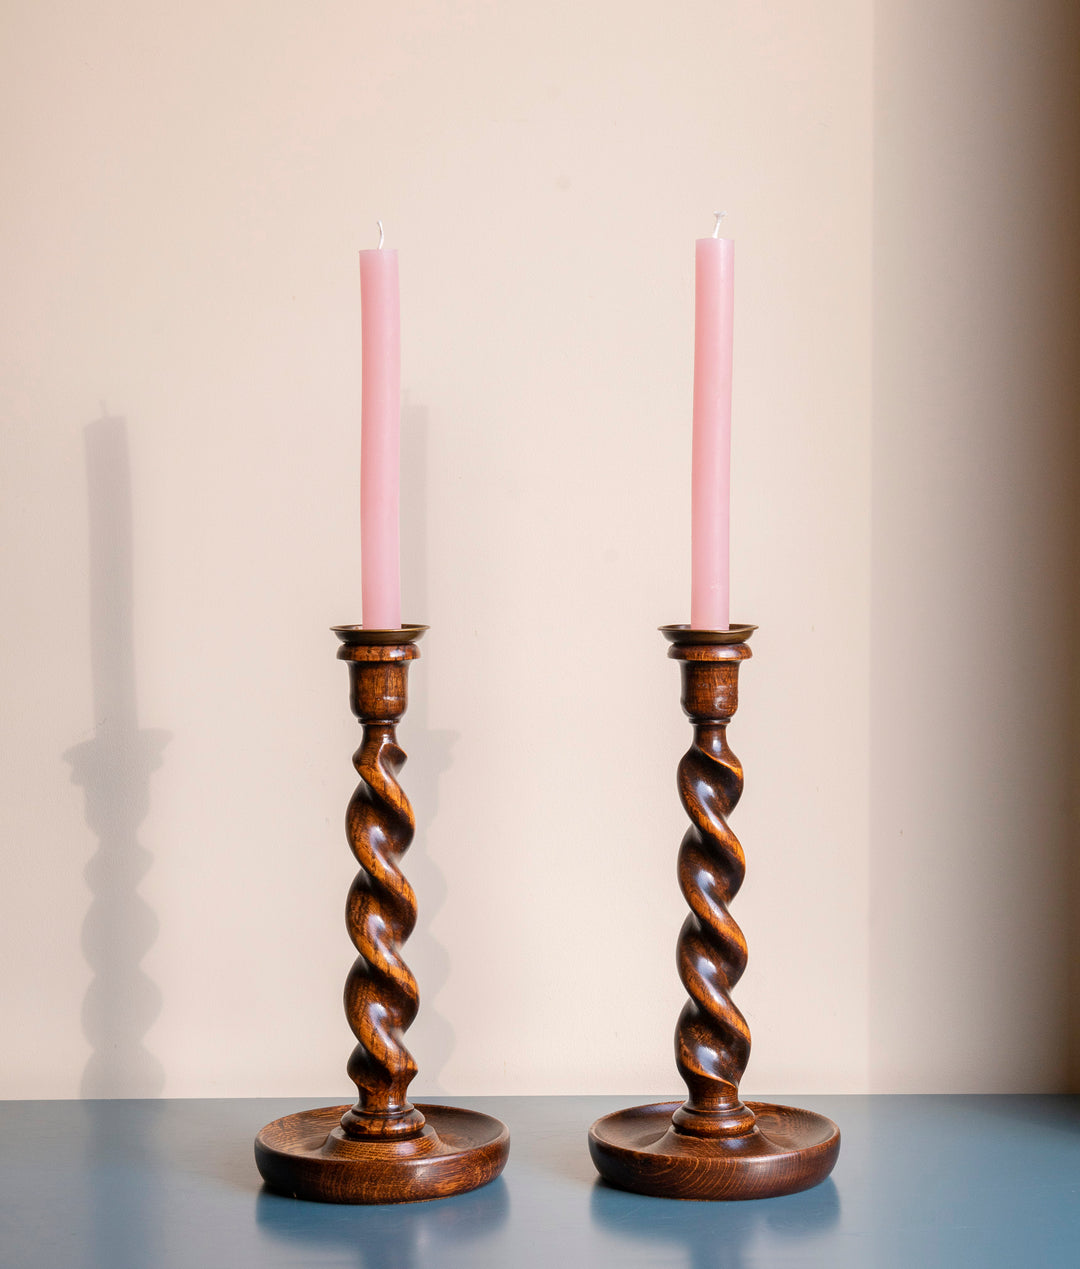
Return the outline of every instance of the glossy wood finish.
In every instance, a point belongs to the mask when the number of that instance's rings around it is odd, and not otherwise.
[[[676,1028],[676,1063],[690,1096],[675,1115],[676,1125],[689,1135],[735,1135],[748,1129],[754,1120],[738,1099],[739,1083],[750,1053],[750,1029],[729,995],[747,966],[747,942],[727,907],[741,886],[746,872],[743,851],[727,820],[743,789],[743,767],[727,744],[727,725],[737,706],[739,664],[751,655],[747,643],[712,645],[675,643],[669,652],[682,662],[682,705],[694,726],[694,742],[679,763],[677,781],[683,807],[691,822],[681,843],[678,859],[679,884],[690,910],[678,937],[677,960],[680,977],[689,995]]]
[[[407,1139],[357,1140],[346,1136],[339,1121],[349,1108],[342,1106],[315,1109],[283,1117],[267,1125],[256,1138],[256,1158],[261,1174],[272,1189],[295,1198],[336,1203],[398,1203],[428,1200],[463,1193],[495,1180],[505,1166],[509,1145],[509,1132],[499,1120],[475,1111],[424,1104],[414,1108],[426,1121],[419,1135]]]
[[[743,791],[743,768],[727,743],[727,727],[738,706],[738,666],[752,654],[746,641],[755,627],[737,627],[744,641],[732,643],[732,632],[703,632],[670,625],[661,629],[672,645],[668,655],[682,663],[682,705],[694,728],[693,743],[677,767],[681,802],[691,823],[683,838],[678,859],[679,883],[690,910],[678,938],[677,965],[689,998],[679,1018],[675,1038],[676,1065],[689,1093],[685,1103],[633,1109],[600,1119],[590,1131],[590,1150],[598,1170],[611,1183],[646,1193],[688,1198],[755,1198],[789,1193],[819,1183],[832,1169],[839,1147],[839,1132],[829,1120],[789,1108],[742,1104],[738,1088],[750,1054],[750,1029],[730,995],[747,965],[746,940],[728,908],[745,879],[744,851],[727,821]]]
[[[412,809],[397,778],[407,756],[397,743],[396,728],[407,708],[408,664],[420,654],[415,644],[427,628],[413,625],[396,632],[334,627],[342,644],[337,656],[349,664],[351,709],[363,726],[361,745],[352,759],[361,780],[348,806],[345,831],[360,869],[346,899],[346,926],[358,954],[344,985],[345,1013],[357,1042],[346,1068],[359,1093],[355,1105],[340,1109],[340,1123],[332,1124],[324,1107],[269,1124],[256,1139],[256,1161],[267,1183],[285,1193],[332,1202],[387,1203],[439,1197],[472,1189],[495,1178],[506,1162],[509,1140],[504,1126],[474,1113],[441,1107],[434,1123],[408,1101],[407,1090],[418,1069],[403,1036],[417,1014],[419,998],[416,980],[402,957],[402,947],[416,925],[416,897],[399,864],[416,831]]]
[[[621,1188],[661,1197],[700,1200],[744,1200],[779,1196],[807,1189],[823,1181],[833,1169],[839,1145],[839,1131],[831,1120],[814,1112],[758,1102],[745,1102],[744,1109],[754,1117],[750,1130],[740,1135],[711,1138],[688,1135],[673,1123],[681,1105],[677,1101],[624,1109],[597,1120],[589,1132],[590,1153],[596,1166],[606,1181]]]
[[[351,710],[363,726],[361,745],[352,759],[361,780],[346,810],[346,834],[360,868],[347,897],[346,926],[358,954],[345,982],[345,1014],[357,1040],[347,1070],[358,1090],[358,1101],[341,1118],[345,1137],[378,1141],[416,1136],[424,1129],[423,1115],[408,1103],[407,1090],[418,1069],[402,1038],[416,1016],[419,1000],[417,983],[402,955],[402,947],[414,929],[417,913],[416,897],[399,864],[415,835],[415,818],[397,777],[407,757],[396,741],[396,728],[407,707],[408,664],[420,654],[414,642],[368,642],[363,630],[336,630],[342,644],[337,656],[349,665]]]

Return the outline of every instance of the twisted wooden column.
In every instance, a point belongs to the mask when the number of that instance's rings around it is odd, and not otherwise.
[[[409,1104],[407,1090],[418,1069],[402,1038],[418,1012],[417,982],[402,957],[402,947],[416,925],[416,898],[399,865],[416,829],[412,809],[397,779],[406,755],[397,742],[396,728],[406,710],[408,664],[420,654],[415,645],[427,627],[382,631],[345,626],[333,628],[342,644],[337,656],[349,664],[351,708],[363,726],[362,740],[353,762],[362,780],[348,804],[346,834],[360,869],[349,891],[346,910],[347,929],[358,954],[345,982],[345,1013],[357,1042],[346,1068],[359,1093],[356,1105],[319,1108],[278,1119],[261,1130],[254,1144],[257,1164],[269,1187],[295,1197],[345,1203],[395,1203],[444,1197],[473,1189],[498,1177],[507,1159],[510,1138],[504,1124],[490,1116],[451,1107]]]
[[[747,965],[747,942],[728,908],[745,877],[745,858],[740,844],[727,821],[743,790],[743,768],[727,744],[727,727],[737,707],[738,665],[752,654],[746,642],[732,645],[674,645],[669,654],[682,662],[682,706],[694,727],[693,744],[678,765],[678,786],[682,804],[691,822],[682,841],[677,865],[680,887],[690,909],[678,939],[677,962],[681,979],[689,995],[676,1029],[676,1062],[690,1096],[673,1116],[673,1123],[684,1133],[703,1136],[734,1135],[750,1131],[755,1117],[739,1100],[739,1084],[750,1054],[750,1031],[730,994]]]
[[[672,625],[661,629],[671,644],[668,655],[682,663],[682,705],[694,728],[693,743],[678,766],[678,788],[690,825],[683,838],[678,859],[679,884],[690,910],[678,938],[677,965],[689,998],[678,1020],[675,1039],[676,1065],[689,1093],[686,1101],[631,1108],[601,1118],[589,1130],[590,1152],[601,1175],[613,1185],[649,1194],[692,1199],[749,1199],[789,1193],[816,1185],[830,1173],[839,1149],[839,1131],[829,1119],[805,1110],[739,1100],[739,1085],[750,1055],[750,1029],[730,995],[748,963],[745,938],[728,909],[746,875],[743,851],[727,820],[743,792],[743,768],[727,744],[727,728],[738,706],[738,668],[751,654],[747,642],[756,626],[733,626],[729,631],[702,631]]]
[[[352,760],[361,780],[347,808],[346,825],[348,840],[360,868],[347,896],[346,917],[348,932],[358,954],[346,981],[344,996],[347,1020],[358,1042],[348,1062],[348,1074],[358,1088],[358,1101],[340,1120],[345,1136],[358,1140],[416,1137],[424,1126],[424,1116],[407,1101],[407,1089],[418,1068],[402,1037],[416,1016],[419,1002],[417,982],[403,959],[401,948],[414,929],[417,913],[416,898],[398,863],[413,840],[416,820],[397,778],[407,756],[397,743],[396,726],[406,710],[408,664],[419,655],[414,643],[390,646],[344,644],[338,655],[349,662],[351,709],[363,726],[362,742]]]

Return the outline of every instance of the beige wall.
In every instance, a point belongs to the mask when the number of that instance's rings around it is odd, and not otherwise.
[[[405,616],[431,623],[402,736],[421,833],[408,862],[422,914],[408,950],[425,1002],[409,1041],[422,1066],[416,1092],[675,1092],[670,1036],[681,998],[672,949],[683,909],[672,866],[683,823],[672,780],[688,735],[656,625],[687,615],[691,244],[723,205],[739,244],[733,615],[760,623],[733,740],[749,776],[737,822],[752,868],[737,908],[752,948],[739,999],[755,1032],[749,1091],[1059,1087],[1066,1077],[1068,552],[1073,549],[1069,341],[1075,258],[1055,191],[1067,150],[1059,4],[1033,5],[1019,41],[1008,9],[948,4],[943,22],[885,3],[866,3],[581,4],[246,4],[9,6],[2,74],[7,122],[2,261],[8,299],[2,334],[4,624],[0,1008],[8,1022],[0,1096],[344,1094],[341,984],[351,954],[340,915],[352,867],[341,829],[356,733],[327,625],[358,618],[359,298],[354,255],[381,216],[402,256]]]
[[[1080,898],[1073,875],[1076,842],[1076,615],[1080,485],[1078,344],[1080,111],[1076,96],[1080,11],[1067,0],[1030,4],[920,1],[880,5],[876,33],[874,428],[871,726],[871,1082],[877,1090],[1058,1089],[1069,1079],[1069,1017],[1080,1018],[1069,938]]]

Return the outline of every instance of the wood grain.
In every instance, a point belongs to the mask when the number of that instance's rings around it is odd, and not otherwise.
[[[424,1116],[408,1103],[407,1090],[418,1068],[403,1038],[420,1005],[417,983],[403,956],[402,947],[416,926],[417,908],[415,893],[399,866],[415,835],[415,816],[397,777],[407,757],[397,742],[396,728],[407,708],[408,664],[420,654],[414,642],[395,645],[358,643],[346,638],[337,655],[349,664],[351,709],[363,726],[362,741],[352,760],[361,780],[348,804],[345,832],[359,868],[346,900],[346,927],[358,954],[347,977],[344,994],[346,1016],[357,1042],[348,1063],[348,1074],[358,1088],[358,1101],[341,1118],[344,1135],[357,1140],[403,1139],[423,1132]]]
[[[387,1204],[422,1201],[468,1192],[495,1179],[504,1168],[509,1148],[509,1131],[498,1119],[473,1111],[424,1104],[416,1107],[426,1123],[419,1134],[409,1139],[357,1140],[346,1136],[339,1122],[347,1107],[335,1105],[286,1116],[267,1125],[257,1136],[255,1149],[258,1168],[270,1188],[296,1198],[334,1203]]]
[[[674,626],[661,629],[670,642],[669,656],[681,663],[683,708],[693,727],[693,743],[679,763],[677,781],[681,802],[690,821],[678,853],[679,884],[690,910],[677,941],[677,965],[688,999],[676,1024],[675,1063],[689,1093],[686,1101],[622,1111],[595,1122],[590,1132],[590,1152],[600,1173],[613,1184],[647,1193],[686,1198],[750,1198],[789,1193],[818,1183],[832,1169],[839,1147],[839,1132],[832,1122],[811,1112],[740,1101],[739,1086],[751,1052],[750,1029],[731,995],[747,964],[747,943],[729,908],[745,879],[745,854],[728,821],[743,791],[743,769],[727,742],[727,728],[738,706],[738,667],[752,655],[747,643],[753,625],[722,632],[705,632]]]
[[[824,1180],[832,1170],[839,1148],[839,1131],[831,1120],[816,1113],[785,1106],[753,1102],[744,1104],[755,1119],[749,1131],[737,1137],[707,1138],[689,1135],[673,1126],[673,1118],[681,1104],[670,1102],[625,1109],[597,1120],[589,1131],[589,1147],[595,1165],[605,1180],[617,1187],[655,1196],[699,1200],[742,1200],[773,1197],[808,1189]]]
[[[268,1124],[256,1138],[256,1162],[268,1185],[285,1194],[335,1203],[396,1203],[447,1196],[484,1185],[500,1173],[508,1156],[509,1136],[503,1125],[490,1117],[454,1108],[413,1106],[406,1094],[418,1068],[403,1039],[419,1008],[418,987],[401,951],[417,921],[416,897],[399,864],[416,832],[414,814],[398,778],[407,756],[397,742],[396,728],[407,708],[408,667],[419,654],[415,644],[427,628],[419,625],[396,631],[369,631],[350,626],[334,628],[342,644],[337,656],[349,664],[351,708],[364,728],[353,762],[361,779],[346,813],[346,835],[359,867],[346,903],[346,925],[357,955],[345,982],[345,1014],[357,1042],[346,1068],[359,1093],[354,1106],[306,1111]]]

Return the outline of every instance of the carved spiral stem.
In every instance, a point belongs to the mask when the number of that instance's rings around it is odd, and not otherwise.
[[[419,1000],[416,980],[402,957],[401,948],[414,929],[417,912],[415,895],[398,864],[414,837],[415,819],[397,776],[407,757],[396,741],[396,725],[406,709],[408,662],[419,654],[413,645],[344,646],[338,655],[350,662],[351,707],[364,726],[362,741],[353,760],[361,781],[348,806],[346,822],[347,837],[360,868],[348,894],[345,923],[358,955],[346,979],[344,998],[347,1020],[358,1042],[349,1059],[348,1074],[358,1088],[358,1102],[342,1116],[341,1128],[349,1139],[405,1139],[423,1131],[425,1118],[407,1099],[407,1090],[418,1069],[402,1038],[416,1016]]]
[[[690,997],[677,1022],[675,1044],[677,1065],[690,1096],[672,1117],[676,1131],[700,1137],[735,1136],[752,1131],[756,1117],[739,1099],[739,1084],[749,1058],[751,1040],[747,1022],[730,997],[747,964],[746,938],[727,909],[744,881],[745,861],[740,843],[727,823],[743,789],[743,768],[727,744],[726,728],[737,707],[737,680],[740,661],[751,654],[746,644],[706,645],[674,645],[668,654],[683,662],[683,707],[694,726],[694,741],[677,768],[681,801],[691,823],[682,840],[678,863],[679,884],[690,909],[678,939],[677,960],[680,977]]]

